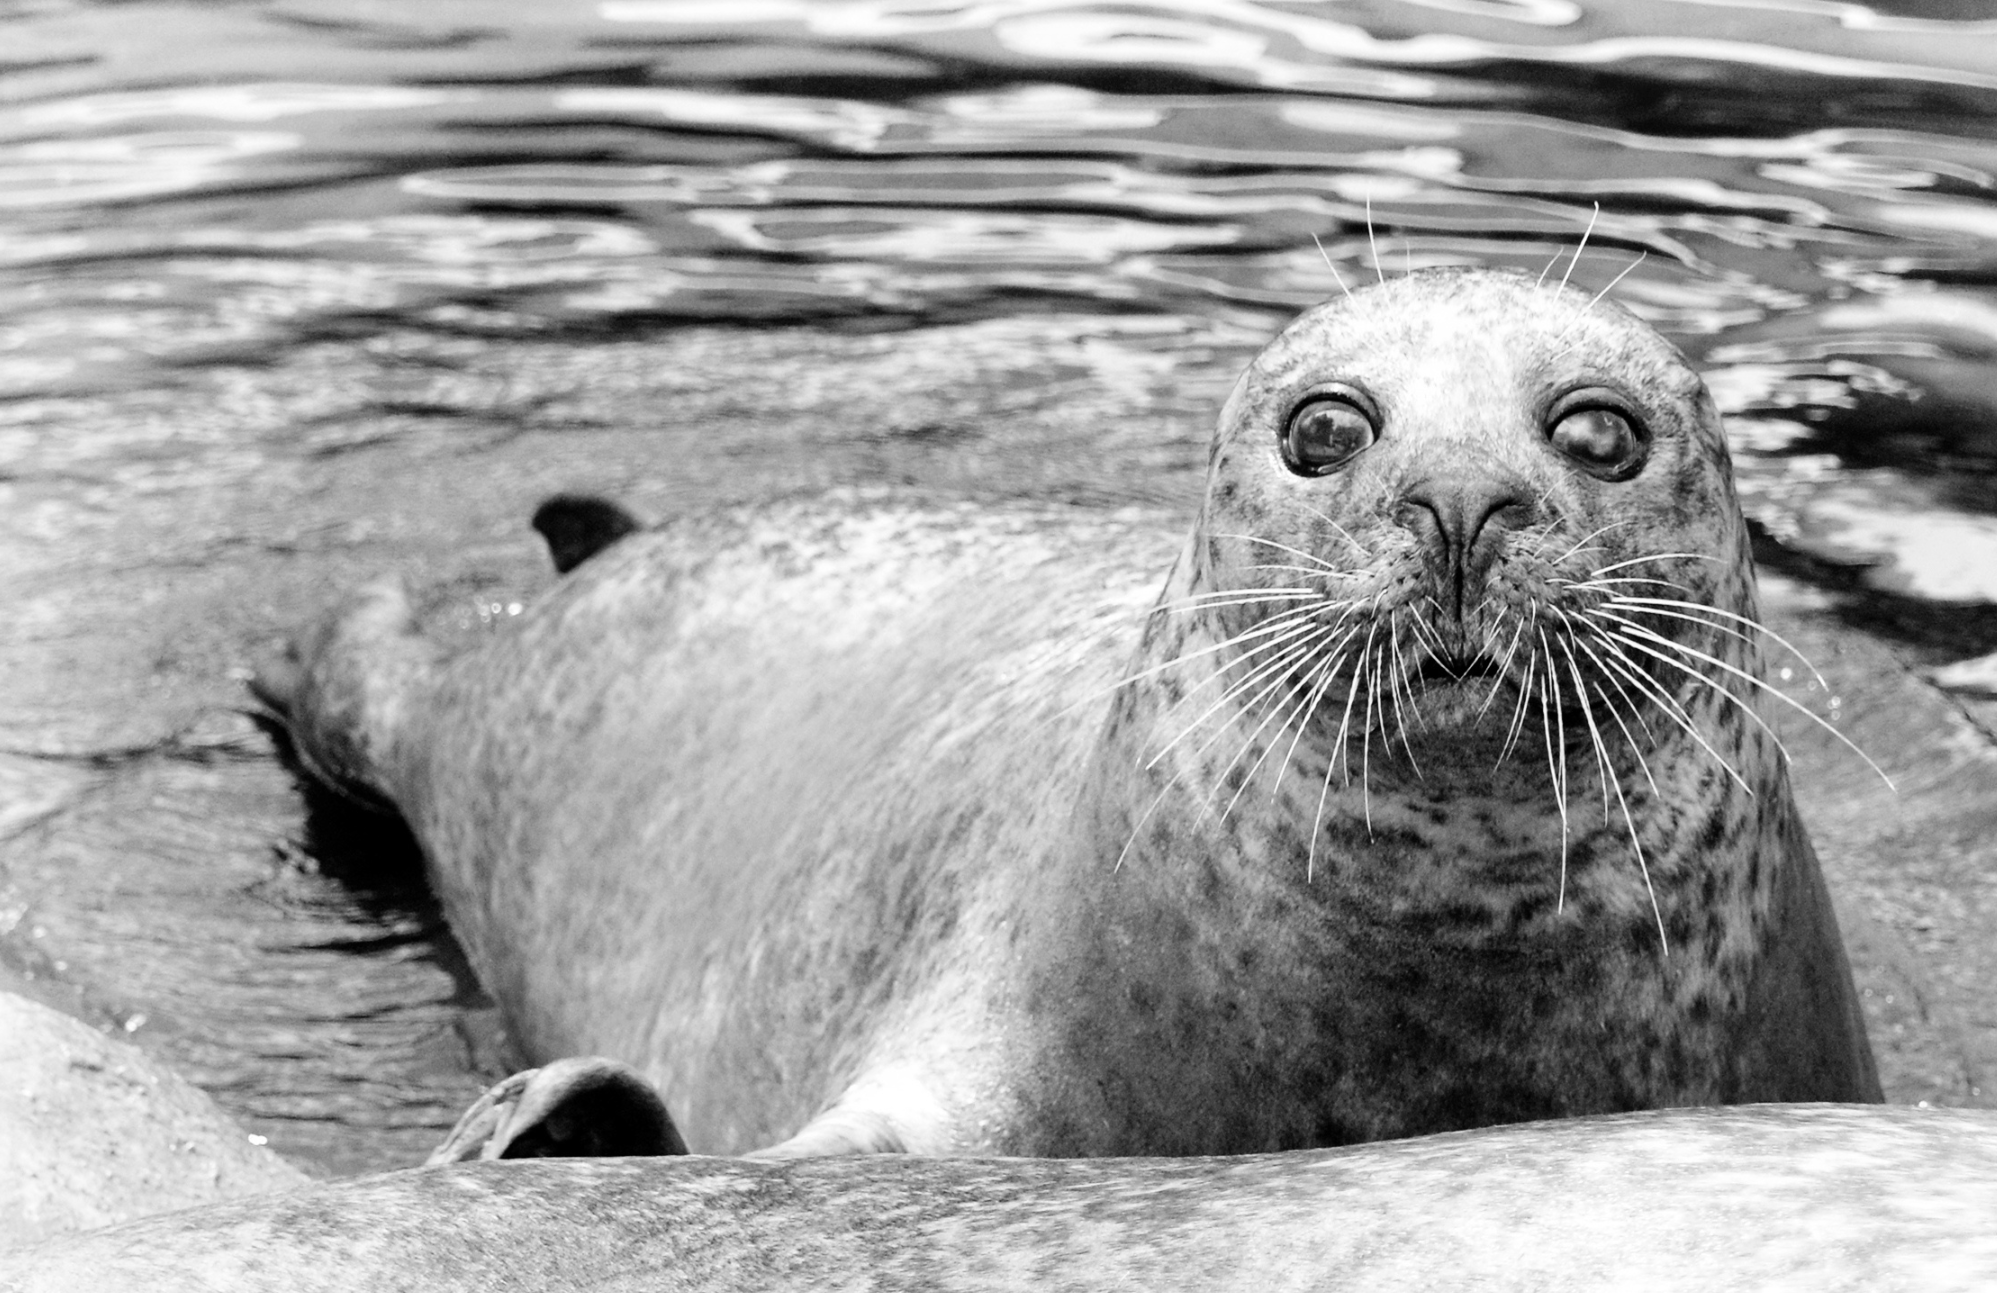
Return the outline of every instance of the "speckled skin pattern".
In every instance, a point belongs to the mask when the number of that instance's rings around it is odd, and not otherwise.
[[[531,1055],[612,1055],[652,1077],[696,1152],[893,1150],[1030,1155],[1215,1154],[1323,1146],[1533,1119],[1694,1104],[1881,1098],[1834,918],[1777,749],[1756,716],[1753,577],[1720,423],[1702,384],[1671,345],[1614,306],[1510,274],[1417,273],[1307,312],[1255,359],[1222,411],[1199,520],[1026,508],[913,506],[850,497],[677,522],[594,555],[499,639],[449,660],[413,631],[399,590],[378,585],[302,642],[293,676],[273,679],[310,768],[395,803],[417,832],[455,929]],[[1617,482],[1581,472],[1548,439],[1556,403],[1582,388],[1612,392],[1648,437],[1643,470]],[[1290,472],[1278,448],[1293,409],[1334,382],[1379,410],[1377,441],[1328,476]]]

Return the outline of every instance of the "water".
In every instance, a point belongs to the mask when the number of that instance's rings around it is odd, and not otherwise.
[[[446,629],[474,636],[548,579],[522,522],[538,497],[562,486],[612,490],[653,514],[840,483],[890,481],[977,494],[1182,502],[1198,479],[1204,435],[1238,364],[1295,310],[1373,275],[1453,262],[1514,265],[1611,292],[1698,359],[1730,420],[1760,559],[1832,624],[1829,651],[1941,669],[1935,713],[1990,723],[1997,651],[1997,24],[1972,0],[1855,5],[1822,0],[1430,0],[1398,3],[722,2],[96,4],[0,2],[0,648],[0,974],[161,1052],[282,1149],[330,1172],[411,1162],[511,1054],[394,833],[299,796],[263,733],[239,712],[244,667],[345,584],[387,568],[414,573]],[[1997,927],[1988,856],[1972,846],[1928,906],[1878,918],[1907,939],[1878,954],[1941,1036],[1997,1034],[1964,952]],[[1898,1097],[1981,1102],[1976,1068],[1904,1078]],[[1946,1013],[1927,958],[1969,982]],[[1953,858],[1956,836],[1929,827],[1914,852]],[[1916,753],[1948,745],[1926,727],[1905,734]]]

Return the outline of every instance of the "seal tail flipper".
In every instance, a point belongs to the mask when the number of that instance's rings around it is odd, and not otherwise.
[[[418,633],[402,581],[390,576],[361,588],[350,602],[289,642],[281,656],[260,666],[247,685],[267,713],[288,731],[296,759],[317,781],[372,810],[394,813],[392,790],[388,784],[389,754],[411,704],[413,690],[437,660],[437,649]]]
[[[654,1088],[631,1067],[603,1057],[571,1057],[512,1075],[488,1090],[469,1108],[443,1142],[426,1160],[427,1165],[479,1159],[543,1157],[671,1156],[690,1152]]]
[[[532,525],[547,541],[557,572],[565,574],[628,534],[642,528],[641,522],[630,512],[614,502],[590,495],[558,494],[543,502],[532,517]]]

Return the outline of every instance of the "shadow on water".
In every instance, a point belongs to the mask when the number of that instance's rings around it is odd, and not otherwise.
[[[303,768],[286,724],[266,714],[253,713],[250,719],[271,743],[277,760],[293,778],[304,815],[296,840],[277,846],[291,864],[309,865],[316,874],[338,886],[341,895],[385,924],[404,928],[407,932],[370,939],[322,943],[318,947],[360,951],[442,937],[450,942],[440,906],[425,879],[422,850],[404,820],[385,801],[330,789]],[[467,994],[476,994],[476,984],[467,980]]]

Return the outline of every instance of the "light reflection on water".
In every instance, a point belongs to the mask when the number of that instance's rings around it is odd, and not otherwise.
[[[406,475],[484,481],[472,464],[526,434],[662,424],[661,404],[796,409],[856,394],[772,352],[772,389],[731,395],[644,371],[647,338],[696,357],[716,323],[844,338],[945,329],[961,365],[884,408],[877,435],[807,444],[799,481],[867,476],[1077,493],[1112,452],[1147,471],[1107,477],[1105,496],[1177,497],[1197,465],[1197,427],[1256,338],[1346,281],[1442,263],[1547,266],[1614,297],[1684,343],[1734,420],[1742,491],[1773,563],[1829,587],[1874,596],[1936,662],[1997,646],[1997,432],[1997,262],[1997,27],[1975,3],[1842,4],[1821,0],[1435,0],[1314,5],[1188,0],[1108,7],[1043,0],[479,2],[402,6],[347,0],[186,7],[49,2],[0,12],[0,531],[0,578],[21,591],[10,659],[24,659],[71,617],[149,595],[101,572],[212,568],[216,553],[352,552],[353,571],[407,559],[421,527],[356,500],[338,520],[301,521],[288,493],[326,462],[389,445]],[[259,1025],[202,1016],[209,982],[172,959],[226,937],[205,913],[157,944],[71,896],[45,859],[75,832],[38,839],[0,813],[0,914],[0,964],[37,965],[22,929],[60,912],[110,966],[86,987],[106,1012],[136,975],[167,984],[144,1012],[172,1056],[259,1116],[333,1123],[291,1146],[338,1166],[401,1161],[470,1086],[463,1019],[480,1016],[420,894],[354,907],[356,888],[243,841],[185,845],[190,881],[152,899],[169,910],[275,911],[282,938],[241,914],[268,954],[215,970]],[[94,751],[132,714],[180,715],[92,681],[96,727],[18,683],[0,713],[6,752],[63,747],[71,764],[0,766],[29,802],[68,803],[76,782],[136,795]],[[730,487],[727,465],[798,452],[744,431],[673,459],[685,491]],[[116,675],[225,679],[235,657],[149,642]],[[293,792],[275,778],[249,794],[248,818],[282,816]],[[1047,430],[1087,398],[1124,399],[1065,438]],[[245,608],[238,646],[298,608]],[[247,500],[236,513],[184,501],[226,484]],[[355,1129],[392,1132],[351,1153],[328,1148]],[[276,579],[247,556],[231,577]],[[239,729],[213,749],[261,748]]]

